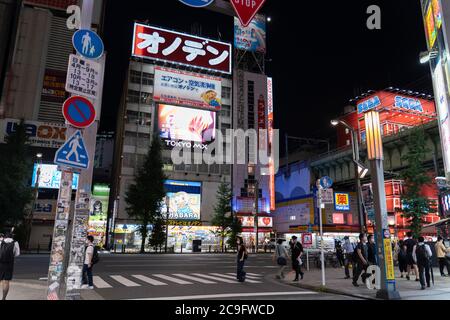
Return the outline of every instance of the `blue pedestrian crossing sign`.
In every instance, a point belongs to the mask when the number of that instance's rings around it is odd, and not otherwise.
[[[71,167],[77,169],[87,169],[89,166],[89,158],[81,132],[82,131],[77,130],[56,153],[54,163],[62,166],[66,166]]]
[[[91,59],[97,59],[101,58],[104,52],[104,45],[102,39],[94,32],[90,30],[85,29],[81,29],[74,33],[72,40],[74,47],[79,54],[86,58]]]

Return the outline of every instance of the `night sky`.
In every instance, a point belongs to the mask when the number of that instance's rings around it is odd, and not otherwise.
[[[427,50],[419,0],[397,0],[293,1],[267,0],[262,11],[273,18],[268,27],[268,36],[267,73],[274,78],[275,124],[282,134],[286,132],[294,136],[322,138],[330,138],[336,134],[329,124],[330,120],[342,114],[344,106],[349,105],[349,100],[370,89],[377,90],[392,86],[398,88],[433,94],[429,66],[419,64],[419,52]],[[115,131],[116,116],[131,51],[133,20],[148,20],[149,24],[189,33],[193,24],[198,23],[202,28],[202,36],[220,40],[233,42],[233,18],[201,9],[190,8],[176,0],[130,0],[124,1],[108,0],[104,33],[105,45],[108,52],[101,130]],[[367,7],[373,4],[380,5],[382,13],[382,30],[367,30]],[[292,3],[301,3],[301,7],[293,7]]]

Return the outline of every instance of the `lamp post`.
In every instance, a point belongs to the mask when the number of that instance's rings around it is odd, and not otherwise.
[[[379,113],[376,111],[370,111],[365,114],[365,123],[367,138],[367,148],[368,156],[371,166],[371,176],[373,188],[376,228],[376,238],[378,242],[377,249],[378,258],[381,275],[381,288],[377,293],[377,298],[386,299],[400,299],[400,295],[396,290],[395,275],[392,254],[392,249],[387,214],[385,188],[384,180],[383,155],[383,148],[381,134]]]
[[[256,249],[256,253],[258,253],[259,235],[259,220],[258,216],[259,206],[259,180],[257,179],[255,179],[255,217],[256,235],[256,244],[255,242]]]
[[[166,231],[165,248],[165,253],[167,253],[168,247],[168,241],[169,223],[169,215],[170,199],[167,195],[165,198],[166,210]]]
[[[366,223],[366,218],[362,208],[361,183],[361,178],[364,178],[367,173],[368,173],[368,169],[363,166],[360,161],[359,147],[358,136],[356,131],[349,124],[342,120],[332,120],[331,124],[336,127],[340,124],[347,128],[351,133],[351,138],[353,155],[353,159],[355,170],[355,175],[357,194],[357,201],[358,213],[360,224],[360,232],[362,233],[366,232],[367,228]]]

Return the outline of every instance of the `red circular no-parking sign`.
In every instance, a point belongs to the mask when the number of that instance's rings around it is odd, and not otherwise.
[[[79,96],[73,96],[65,101],[63,105],[63,113],[64,117],[69,124],[77,128],[86,128],[90,126],[95,120],[96,116],[96,112],[94,107],[92,103],[87,99],[83,97]]]

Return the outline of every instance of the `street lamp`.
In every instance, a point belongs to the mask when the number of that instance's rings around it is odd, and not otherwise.
[[[438,54],[438,52],[436,51],[424,51],[426,52],[421,52],[419,56],[420,62],[421,64],[425,64],[429,62],[432,59],[436,58]]]
[[[165,253],[167,253],[168,247],[168,241],[169,223],[169,214],[170,200],[169,196],[167,196],[165,197],[166,211],[166,231],[165,248]]]
[[[381,274],[381,288],[377,293],[377,298],[388,299],[399,299],[400,295],[396,290],[395,275],[392,254],[392,249],[387,215],[383,160],[383,147],[381,133],[379,112],[374,111],[370,111],[365,114],[365,123],[367,138],[367,148],[368,156],[371,166],[371,175],[373,190],[375,214],[376,226],[377,252],[379,260],[379,266]]]
[[[330,124],[335,127],[341,124],[348,129],[352,133],[351,138],[353,154],[353,160],[355,168],[355,176],[357,191],[357,202],[358,212],[360,223],[360,229],[361,233],[365,232],[366,228],[366,220],[362,209],[361,184],[360,179],[363,179],[367,174],[369,170],[360,162],[359,147],[358,136],[356,131],[346,122],[342,120],[333,119]]]

